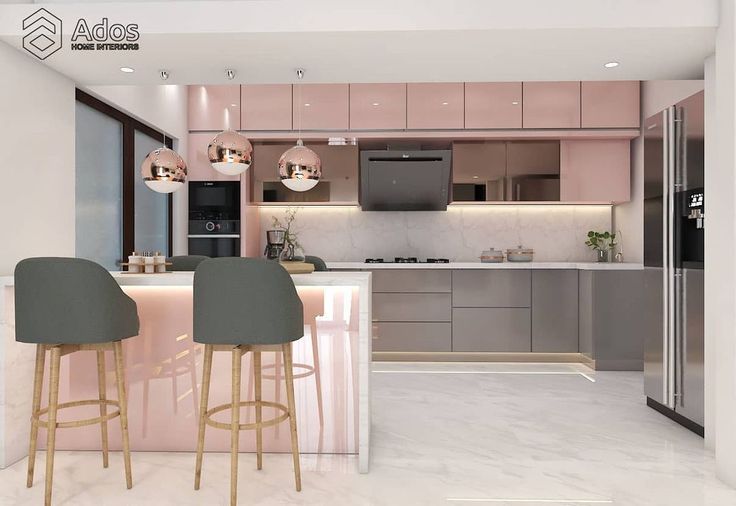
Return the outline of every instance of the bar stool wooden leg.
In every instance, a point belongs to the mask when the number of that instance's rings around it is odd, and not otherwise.
[[[100,416],[103,417],[107,414],[107,408],[105,403],[106,399],[106,383],[105,360],[104,351],[98,349],[97,354],[98,384],[99,398],[101,402],[100,405]],[[108,452],[109,454],[108,435],[108,424],[106,420],[102,420],[101,423],[101,437],[103,460],[103,467],[108,468],[109,463]]]
[[[50,367],[49,396],[48,416],[47,439],[46,473],[45,478],[45,506],[51,506],[54,459],[57,411],[58,409],[58,398],[61,350],[58,345],[51,348]]]
[[[235,347],[232,351],[232,393],[231,428],[231,506],[236,506],[237,502],[238,457],[239,435],[240,394],[241,382],[241,371],[242,353],[240,347]]]
[[[34,379],[32,408],[31,427],[27,477],[27,487],[31,488],[33,481],[38,433],[38,419],[36,413],[40,410],[40,406],[43,383],[45,353],[45,349],[44,345],[38,344],[36,351],[36,357]]]
[[[126,485],[128,489],[132,489],[132,476],[129,441],[127,410],[127,399],[125,385],[122,346],[122,341],[114,341],[113,348],[116,367],[116,377],[119,402],[119,407],[122,435],[123,451],[126,479]]]
[[[201,392],[201,401],[199,411],[199,424],[196,459],[195,474],[195,482],[194,486],[195,490],[199,490],[200,486],[206,423],[206,414],[208,407],[208,400],[212,367],[213,349],[213,345],[206,344],[204,350],[204,357],[202,381]]]
[[[261,403],[262,397],[262,383],[261,352],[257,351],[253,351],[253,371],[255,386],[255,410],[256,422],[258,425],[256,430],[257,456],[257,469],[262,470],[263,439],[262,436],[262,428],[260,425],[262,422],[262,407]]]
[[[313,363],[315,379],[318,410],[320,424],[320,428],[324,426],[323,402],[322,393],[321,382],[318,338],[317,329],[317,322],[315,318],[313,321],[311,338],[312,338]]]
[[[293,367],[291,342],[281,346],[282,348],[285,368],[286,385],[290,426],[292,453],[293,455],[296,490],[301,492],[301,479],[299,455],[298,444],[294,390]]]

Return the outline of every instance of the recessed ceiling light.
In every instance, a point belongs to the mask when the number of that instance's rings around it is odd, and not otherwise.
[[[125,73],[131,73],[135,71],[134,69],[130,67],[127,67],[123,66],[125,67],[120,67],[120,69],[119,70]]]
[[[372,105],[373,106],[378,106],[381,104],[377,102],[373,102]]]
[[[306,107],[310,107],[311,105],[311,103],[305,103],[304,106]]]
[[[442,105],[444,106],[448,105],[448,102],[442,102],[441,106]]]
[[[614,68],[619,66],[619,62],[615,61],[611,61],[604,64],[604,67],[607,68]]]
[[[519,105],[519,101],[512,101],[512,105]]]
[[[474,179],[479,179],[479,176],[475,175],[471,177]]]

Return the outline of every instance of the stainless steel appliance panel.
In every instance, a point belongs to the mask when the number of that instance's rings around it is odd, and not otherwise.
[[[700,269],[683,269],[683,298],[682,327],[684,332],[682,344],[683,353],[679,358],[678,365],[681,371],[679,392],[676,411],[700,425],[704,425],[704,271]]]
[[[663,283],[664,270],[660,267],[645,267],[643,272],[644,280],[645,307],[641,308],[645,316],[644,323],[645,327],[644,350],[644,387],[646,395],[661,404],[665,404],[663,385],[664,374],[663,339],[664,332],[663,319],[663,302],[664,298]]]

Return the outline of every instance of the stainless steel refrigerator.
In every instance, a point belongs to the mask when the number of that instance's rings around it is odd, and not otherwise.
[[[704,93],[700,92],[646,120],[644,128],[644,250],[647,326],[644,362],[644,382],[648,405],[702,436],[704,432],[704,275],[705,196],[704,189]]]

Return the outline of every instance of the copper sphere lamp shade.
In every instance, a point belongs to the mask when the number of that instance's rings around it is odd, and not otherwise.
[[[319,157],[315,152],[303,145],[303,141],[299,140],[296,146],[290,148],[281,155],[278,164],[279,174],[281,181],[285,186],[293,191],[302,192],[307,191],[315,187],[321,178],[321,161]]]
[[[225,130],[217,135],[209,144],[207,150],[209,160],[215,170],[225,175],[232,176],[238,175],[244,172],[251,166],[252,160],[253,149],[252,145],[248,139],[242,135],[232,130]]]
[[[147,187],[156,192],[161,193],[171,193],[183,187],[187,176],[187,169],[186,164],[182,158],[174,151],[168,148],[163,147],[151,151],[144,160],[141,166],[141,175]]]

